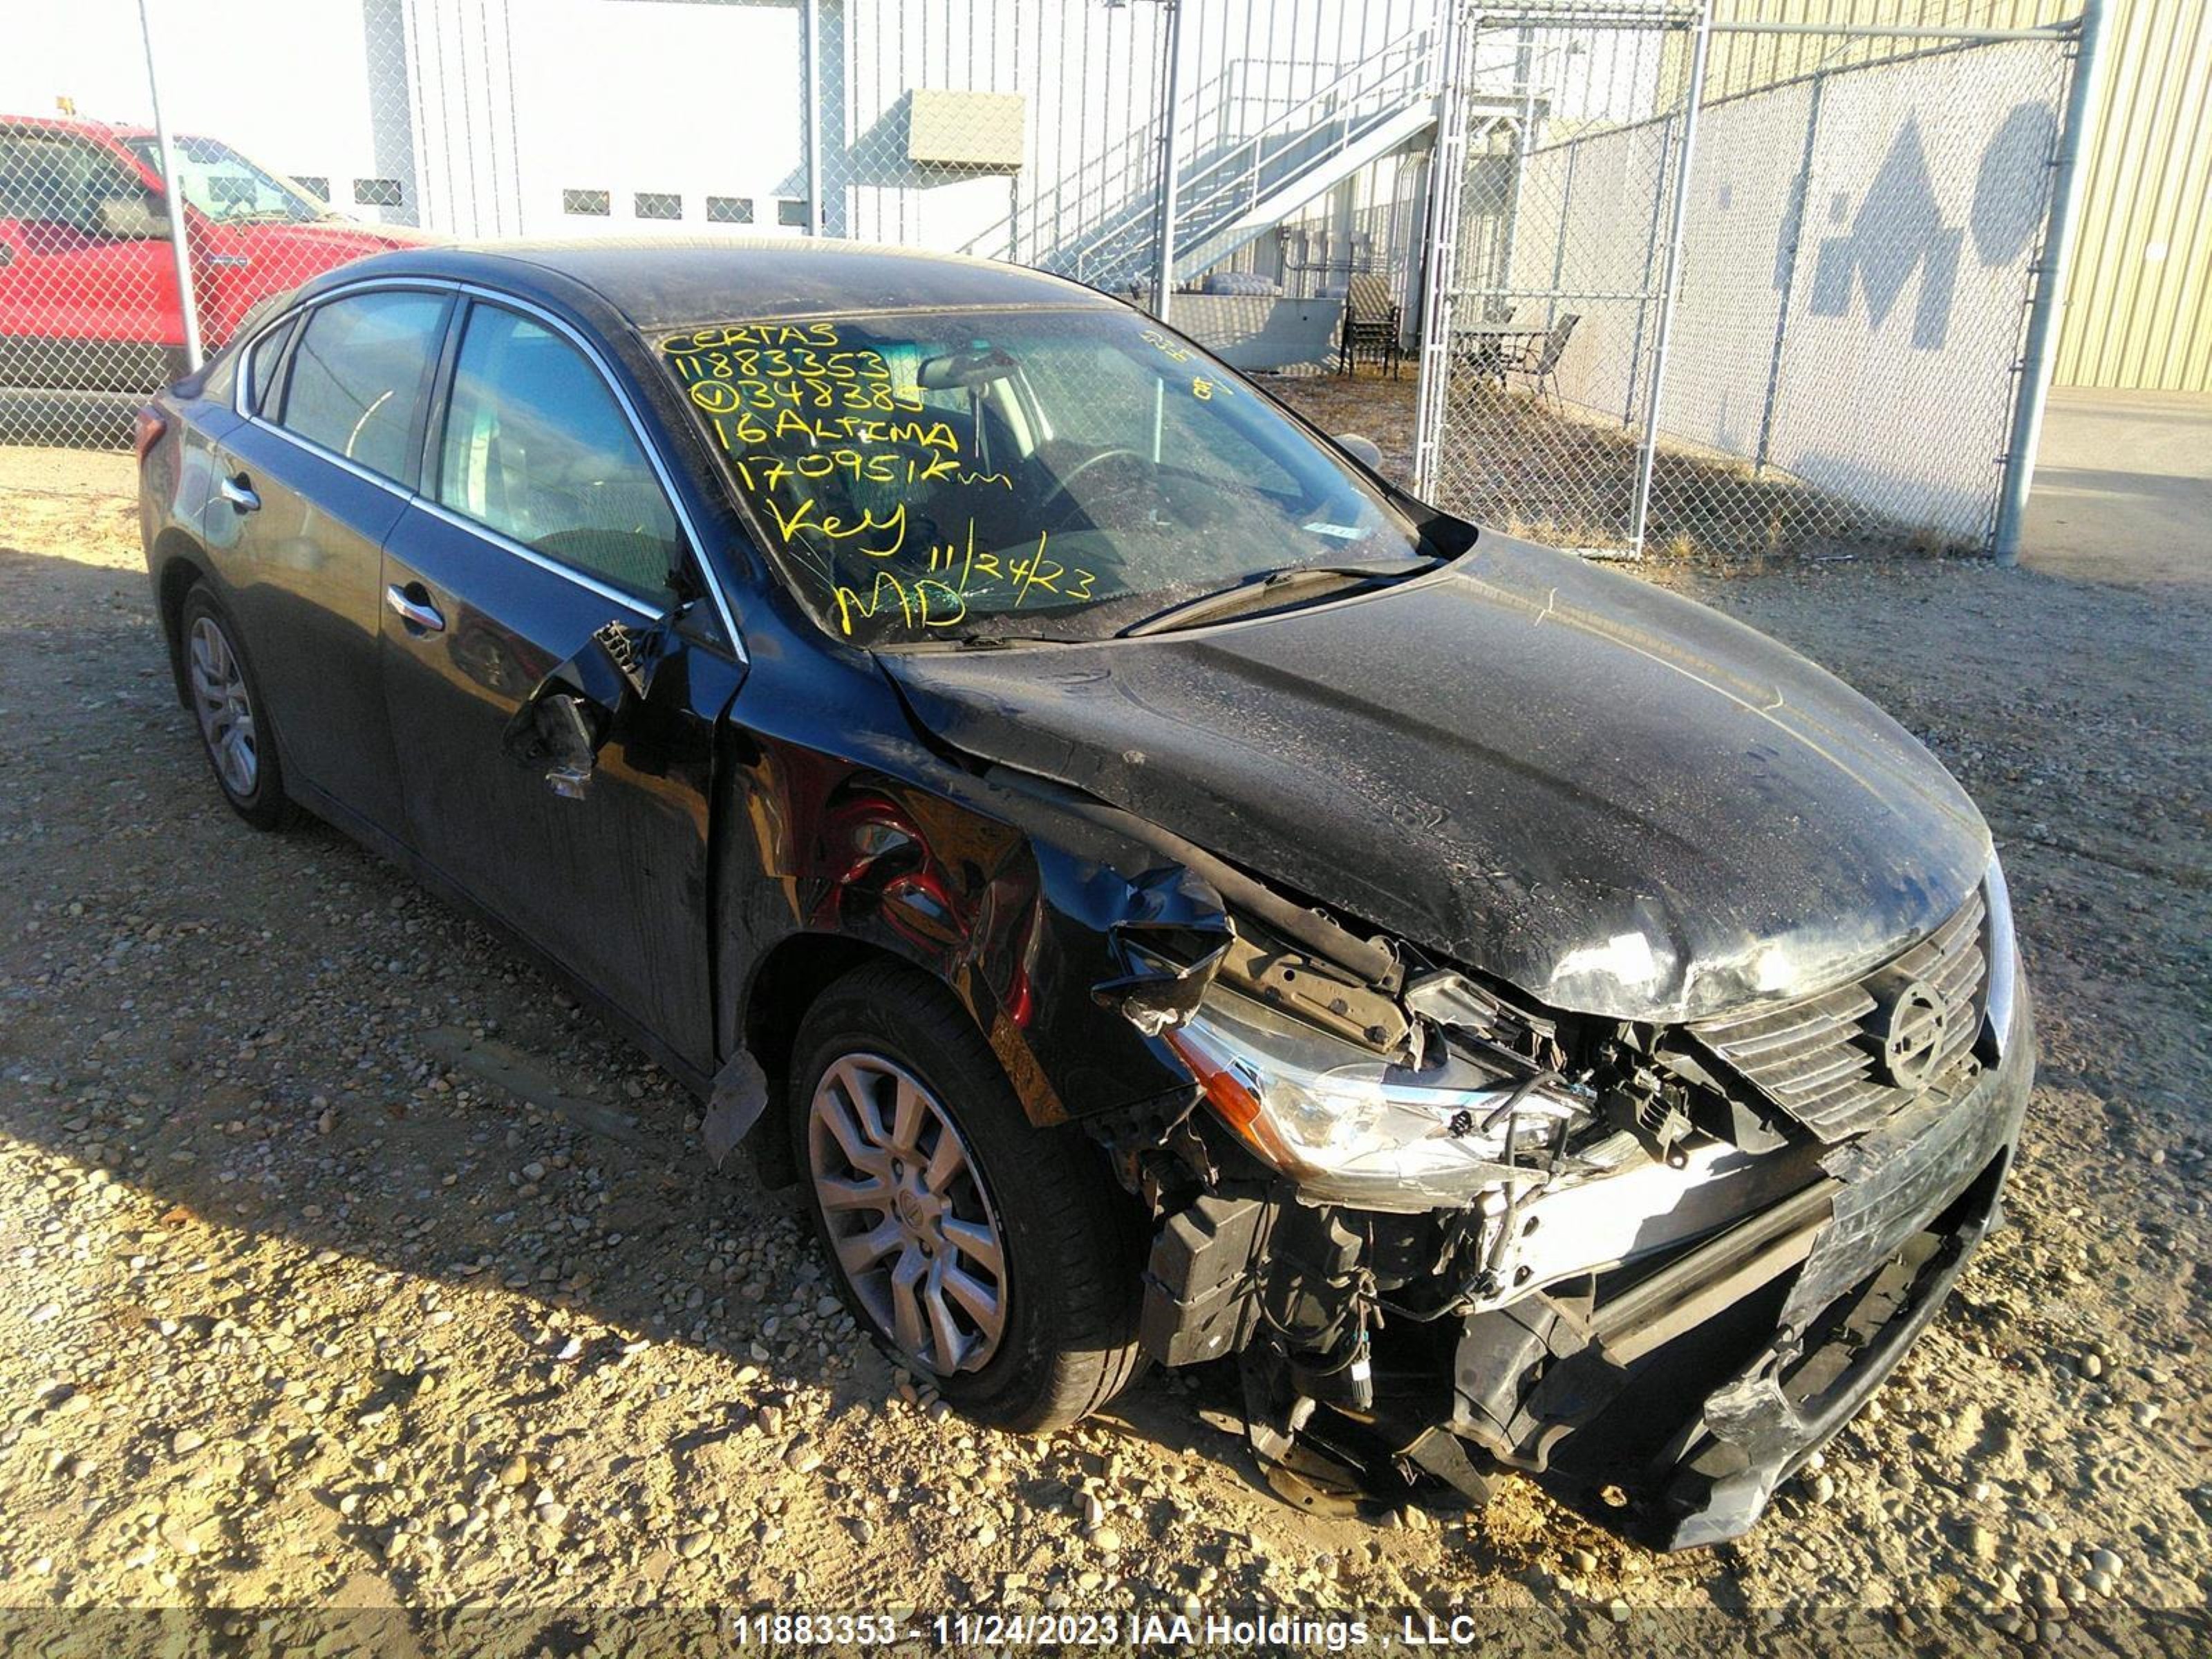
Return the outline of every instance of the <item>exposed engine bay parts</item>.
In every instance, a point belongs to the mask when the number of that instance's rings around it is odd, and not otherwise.
[[[1985,881],[1932,935],[1858,981],[1721,1020],[1673,1026],[1538,1010],[1512,991],[1390,949],[1385,973],[1363,977],[1378,948],[1310,913],[1302,943],[1226,906],[1220,933],[1181,932],[1186,960],[1157,931],[1132,927],[1120,939],[1130,972],[1097,988],[1184,1060],[1196,1086],[1194,1109],[1119,1128],[1110,1144],[1155,1220],[1141,1325],[1146,1349],[1170,1366],[1233,1358],[1241,1370],[1250,1444],[1283,1491],[1300,1502],[1394,1501],[1422,1491],[1482,1503],[1498,1468],[1528,1471],[1612,1522],[1675,1548],[1734,1538],[1753,1523],[1777,1485],[1850,1416],[1929,1320],[1997,1210],[2027,1091],[2033,1036],[2015,975],[2001,872],[1992,859]]]

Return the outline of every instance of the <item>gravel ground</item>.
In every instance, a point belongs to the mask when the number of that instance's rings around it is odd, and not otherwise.
[[[696,1157],[694,1109],[672,1081],[485,932],[329,830],[260,837],[222,808],[167,679],[118,458],[0,451],[0,1607],[744,1606],[817,1608],[1222,1604],[1506,1611],[1522,1639],[1546,1639],[1650,1609],[1945,1611],[1988,1630],[2050,1636],[2136,1607],[2200,1608],[2211,1585],[2206,1260],[2212,767],[2212,596],[2063,582],[1966,563],[1882,562],[1669,578],[1832,665],[1921,733],[1985,805],[2005,852],[2043,1018],[2045,1065],[2003,1231],[1892,1384],[1740,1545],[1670,1558],[1630,1548],[1516,1480],[1476,1516],[1394,1516],[1381,1528],[1296,1513],[1267,1494],[1232,1429],[1224,1376],[1150,1377],[1111,1418],[1036,1440],[969,1427],[885,1362],[841,1312],[794,1218]]]

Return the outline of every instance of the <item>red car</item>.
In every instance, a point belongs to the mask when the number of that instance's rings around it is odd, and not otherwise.
[[[0,412],[50,426],[61,436],[76,436],[129,412],[149,392],[184,373],[184,332],[157,139],[150,130],[60,118],[0,116]],[[355,258],[424,240],[421,232],[348,220],[297,183],[260,167],[219,139],[181,135],[176,140],[203,345],[212,351],[261,301]]]

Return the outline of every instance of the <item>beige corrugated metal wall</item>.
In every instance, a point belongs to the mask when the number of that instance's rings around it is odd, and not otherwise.
[[[2212,392],[2212,0],[2106,0],[2103,101],[2085,162],[2087,172],[2055,375],[2058,385]],[[2020,27],[2059,22],[2079,12],[2078,0],[1717,0],[1716,16],[1725,21]],[[1859,49],[1839,54],[1833,37],[1723,37],[1711,78],[1730,91],[1865,54]]]
[[[2094,131],[2057,370],[2060,385],[2212,392],[2212,7],[2204,0],[2107,0],[2103,107]]]

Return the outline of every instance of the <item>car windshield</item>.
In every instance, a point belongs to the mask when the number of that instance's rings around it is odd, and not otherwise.
[[[307,222],[333,216],[329,204],[313,196],[295,182],[267,171],[223,142],[208,137],[180,135],[173,138],[185,198],[191,205],[216,219]],[[151,137],[129,138],[125,143],[138,158],[158,175],[162,173],[159,142]]]
[[[834,634],[871,647],[1019,637],[1103,638],[1182,602],[1304,564],[1395,572],[1442,552],[1384,493],[1249,385],[1193,345],[1131,311],[1073,308],[864,315],[849,319],[704,325],[656,339],[660,356],[708,425],[787,580]]]

